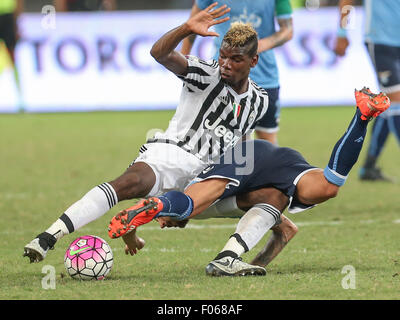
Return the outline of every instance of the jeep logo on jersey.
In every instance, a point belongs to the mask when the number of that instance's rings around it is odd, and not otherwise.
[[[240,139],[240,135],[239,137],[235,137],[233,131],[228,128],[223,124],[219,124],[224,120],[220,117],[219,117],[213,122],[215,123],[211,123],[210,119],[207,118],[204,122],[204,127],[209,130],[213,132],[216,137],[219,138],[223,137],[224,142],[226,143],[230,143],[234,144]]]

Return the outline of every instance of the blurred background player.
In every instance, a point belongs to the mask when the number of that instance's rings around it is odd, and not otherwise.
[[[387,94],[391,101],[391,105],[390,109],[375,120],[372,131],[370,143],[365,162],[359,173],[360,179],[373,181],[380,180],[390,180],[382,174],[380,168],[376,167],[377,160],[381,153],[390,132],[392,132],[400,145],[400,36],[399,32],[400,28],[400,1],[395,1],[385,0],[381,1],[375,0],[364,1],[365,15],[365,43],[376,73],[379,83],[381,91]],[[349,44],[346,33],[346,29],[348,25],[350,11],[348,6],[353,5],[354,0],[340,0],[339,5],[341,16],[341,24],[338,33],[335,49],[336,54],[343,57]]]
[[[102,10],[107,11],[116,10],[116,0],[54,0],[54,4],[56,11],[60,12],[71,11],[98,11]]]
[[[255,129],[257,138],[269,140],[271,143],[278,144],[277,133],[279,129],[280,106],[279,103],[279,81],[278,68],[274,53],[273,48],[280,46],[292,39],[293,35],[292,14],[292,8],[289,0],[247,0],[235,1],[222,0],[218,1],[220,5],[226,4],[231,7],[230,17],[230,21],[219,25],[215,27],[216,32],[222,35],[226,33],[231,23],[238,21],[246,23],[251,23],[256,30],[259,36],[259,43],[258,47],[259,61],[256,67],[251,70],[250,78],[267,91],[269,98],[269,105],[267,113],[258,123]],[[215,0],[195,0],[193,4],[191,15],[196,13],[210,5]],[[183,41],[181,52],[186,55],[190,53],[195,37],[196,36],[190,36]],[[213,42],[214,46],[214,59],[217,60],[222,39],[221,37],[216,37]],[[275,31],[275,16],[279,25],[279,30]]]
[[[21,89],[19,77],[15,57],[15,48],[17,44],[19,37],[18,22],[18,18],[23,11],[24,4],[23,0],[0,0],[0,40],[4,43],[7,50],[8,55],[11,61],[13,70],[14,78],[18,95],[19,101],[19,111],[23,111],[23,106]],[[0,50],[2,50],[2,47],[0,43]],[[0,69],[0,74],[2,71]]]

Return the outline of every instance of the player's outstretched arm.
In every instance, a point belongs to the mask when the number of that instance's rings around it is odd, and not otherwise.
[[[159,63],[163,65],[172,72],[178,75],[185,75],[187,71],[187,61],[183,54],[175,50],[175,49],[182,40],[188,36],[194,34],[204,36],[218,36],[218,34],[208,30],[211,26],[222,23],[230,19],[228,18],[230,17],[220,18],[231,10],[225,5],[215,9],[218,3],[213,3],[213,4],[189,18],[187,22],[163,35],[153,46],[150,53]]]

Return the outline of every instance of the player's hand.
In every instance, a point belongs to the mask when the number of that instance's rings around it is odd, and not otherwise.
[[[125,243],[125,247],[124,250],[126,255],[130,254],[132,256],[138,253],[137,252],[137,251],[142,249],[143,248],[145,244],[145,240],[141,238],[136,235],[136,230],[131,231],[133,232],[128,233],[123,236],[122,237]]]
[[[215,2],[205,9],[190,17],[186,24],[193,33],[198,35],[205,36],[219,36],[219,34],[208,30],[211,26],[222,23],[230,19],[227,17],[219,19],[222,16],[229,12],[230,8],[225,5],[215,9],[218,4],[219,3]]]
[[[337,37],[336,39],[336,43],[334,49],[335,54],[339,56],[344,56],[346,52],[347,47],[349,46],[349,42],[347,38],[343,37]]]

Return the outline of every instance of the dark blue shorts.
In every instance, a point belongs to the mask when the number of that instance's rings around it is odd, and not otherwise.
[[[380,86],[382,91],[386,93],[390,93],[396,91],[400,91],[400,47],[389,46],[380,44],[366,43],[367,49],[376,72]]]
[[[296,184],[302,175],[308,171],[316,168],[308,163],[299,152],[289,148],[283,147],[278,147],[265,140],[249,140],[238,144],[232,152],[228,152],[220,159],[219,163],[208,167],[193,180],[196,182],[212,178],[223,178],[231,180],[221,198],[219,200],[235,195],[246,193],[255,190],[267,187],[274,187],[282,192],[290,198],[289,212],[293,213],[302,211],[313,206],[300,204],[295,197]]]
[[[12,50],[15,48],[17,41],[17,35],[14,21],[14,17],[13,13],[9,13],[11,14],[0,14],[0,39],[3,40],[6,45],[8,49]]]
[[[267,111],[263,117],[258,121],[254,130],[258,130],[270,133],[278,131],[279,127],[280,114],[279,93],[279,87],[277,88],[264,88],[268,93],[268,107]]]

